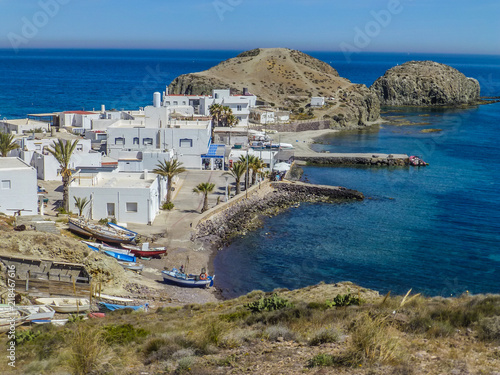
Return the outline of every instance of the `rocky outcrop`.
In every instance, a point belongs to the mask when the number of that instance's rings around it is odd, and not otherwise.
[[[232,94],[242,94],[244,88],[248,88],[251,93],[256,95],[259,100],[274,106],[294,110],[308,105],[312,96],[332,98],[321,114],[325,118],[330,118],[333,126],[338,127],[361,126],[379,119],[380,111],[379,98],[364,85],[354,84],[348,80],[339,76],[338,72],[328,64],[299,51],[283,48],[270,48],[266,49],[256,49],[244,52],[233,58],[229,59],[206,71],[182,75],[173,80],[169,87],[169,93],[174,94],[197,95],[210,95],[213,89],[229,88]]]
[[[457,70],[449,66],[431,61],[411,61],[389,69],[382,77],[378,78],[370,88],[378,97],[382,105],[395,106],[451,106],[476,103],[480,97],[480,86],[477,80],[466,76]]]

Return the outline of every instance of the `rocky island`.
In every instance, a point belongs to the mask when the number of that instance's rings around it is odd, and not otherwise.
[[[480,85],[476,79],[467,77],[457,70],[447,65],[431,61],[412,61],[390,68],[382,77],[378,78],[370,88],[378,97],[382,105],[391,106],[451,106],[477,104],[480,98]]]
[[[337,71],[328,64],[299,51],[285,48],[259,48],[244,52],[233,58],[229,59],[206,71],[182,75],[173,80],[169,87],[169,93],[174,94],[199,95],[211,94],[213,89],[223,88],[230,88],[232,94],[241,94],[244,87],[254,94],[262,101],[272,106],[292,110],[306,107],[310,102],[310,98],[317,96],[329,98],[325,107],[319,114],[325,119],[330,119],[332,127],[359,126],[367,125],[379,119],[380,113],[380,105],[378,97],[364,85],[351,83],[348,79],[340,77]]]

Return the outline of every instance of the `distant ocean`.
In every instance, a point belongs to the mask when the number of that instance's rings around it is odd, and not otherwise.
[[[362,202],[337,204],[305,204],[265,221],[263,228],[237,240],[217,254],[215,261],[216,284],[226,297],[238,296],[255,289],[269,291],[279,287],[298,288],[324,281],[329,283],[347,280],[382,292],[404,293],[409,289],[429,295],[457,295],[467,291],[474,293],[500,293],[500,176],[498,162],[500,151],[500,103],[464,109],[424,109],[410,108],[387,111],[384,115],[398,117],[425,124],[412,126],[382,126],[365,130],[338,133],[313,146],[319,151],[344,152],[380,152],[418,154],[431,165],[425,168],[305,167],[304,178],[313,183],[339,185],[362,191],[367,198]],[[23,117],[30,113],[99,108],[102,103],[108,108],[131,109],[149,105],[154,91],[163,91],[166,85],[178,75],[207,69],[223,60],[236,55],[236,51],[25,50],[17,54],[10,50],[0,50],[0,116],[8,118]],[[468,76],[478,79],[484,96],[500,96],[500,56],[361,53],[352,55],[352,62],[346,61],[342,53],[308,52],[313,56],[329,63],[352,82],[370,85],[390,67],[411,60],[432,60],[453,66]],[[427,128],[440,128],[440,133],[421,133]]]

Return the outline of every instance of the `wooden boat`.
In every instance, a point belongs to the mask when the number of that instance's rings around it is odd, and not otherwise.
[[[134,238],[137,237],[138,233],[130,230],[129,229],[119,225],[115,224],[111,222],[108,222],[107,225],[117,232],[128,236],[133,236]]]
[[[38,304],[43,305],[48,305],[53,308],[56,312],[61,313],[69,313],[82,312],[90,310],[90,304],[89,300],[85,298],[63,297],[57,298],[51,297],[49,298],[38,298],[34,301]]]
[[[19,326],[25,322],[28,315],[27,313],[23,311],[18,309],[14,306],[2,304],[0,307],[0,333],[8,332],[13,328]]]
[[[148,306],[148,304],[136,306],[123,305],[106,303],[104,302],[98,302],[99,309],[100,311],[109,312],[122,309],[126,309],[128,308],[136,311],[140,309],[144,309],[146,310]]]
[[[189,287],[209,287],[213,286],[215,275],[211,276],[207,275],[207,274],[203,269],[200,275],[187,274],[181,272],[177,269],[173,267],[171,271],[165,270],[161,272],[165,282],[172,283],[180,286]]]
[[[410,165],[415,166],[428,166],[429,164],[422,160],[420,157],[416,156],[411,156],[410,155],[409,160]]]
[[[125,269],[131,270],[136,272],[140,273],[143,271],[144,267],[144,265],[136,262],[130,262],[118,261],[119,264]]]
[[[109,295],[103,293],[98,295],[98,298],[113,301],[126,303],[129,302],[134,302],[134,300],[129,298],[122,297]]]
[[[147,258],[148,257],[158,257],[166,253],[166,251],[167,251],[165,247],[161,247],[149,248],[149,243],[148,242],[144,243],[140,246],[141,247],[137,246],[128,244],[121,244],[120,246],[123,248],[128,250],[136,256],[141,257]]]
[[[50,324],[48,323],[58,326],[62,326],[66,324],[69,320],[70,319],[43,319],[41,320],[32,320],[31,323],[36,324]]]
[[[137,234],[127,234],[121,231],[119,232],[113,228],[109,226],[105,226],[97,224],[90,223],[82,219],[74,219],[70,218],[68,221],[68,225],[70,230],[78,234],[83,235],[88,237],[92,237],[101,241],[112,243],[127,243],[132,242],[135,238]]]
[[[30,322],[34,320],[50,320],[54,317],[55,311],[51,306],[47,305],[28,305],[26,306],[17,306],[16,308],[23,311],[27,313],[26,322]]]
[[[131,254],[129,250],[115,248],[108,245],[103,244],[94,242],[86,241],[80,241],[87,245],[91,250],[101,252],[118,260],[126,262],[131,262],[136,263],[136,257],[132,254]]]

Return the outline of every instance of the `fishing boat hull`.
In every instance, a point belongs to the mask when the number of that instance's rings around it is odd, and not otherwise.
[[[140,247],[128,244],[121,244],[121,247],[128,250],[133,254],[136,256],[141,257],[147,258],[148,257],[158,257],[166,253],[167,251],[165,247],[163,247],[149,248],[149,244],[148,243],[144,243],[142,247]],[[148,246],[143,246],[146,245]]]
[[[130,309],[134,310],[145,309],[146,307],[145,305],[135,306],[122,305],[106,303],[104,302],[98,302],[99,309],[100,311],[109,312],[122,309]]]
[[[43,305],[48,305],[58,313],[71,313],[82,312],[90,310],[90,303],[88,299],[82,298],[81,299],[77,298],[39,298],[34,301],[38,304]]]
[[[181,273],[173,267],[172,271],[162,271],[162,275],[164,282],[180,286],[187,287],[195,287],[204,288],[213,286],[215,276],[206,276],[206,279],[200,279],[198,275],[188,275]]]
[[[89,237],[92,237],[103,242],[120,244],[121,243],[129,243],[135,240],[136,235],[119,232],[113,228],[108,226],[103,226],[96,224],[92,224],[88,223],[83,220],[68,219],[68,225],[69,229],[75,233]]]
[[[143,270],[144,269],[144,265],[134,262],[128,262],[118,261],[119,264],[125,269],[131,270],[136,272],[141,273]]]
[[[136,257],[132,255],[129,255],[114,251],[108,250],[103,250],[103,253],[116,259],[120,261],[136,263]]]
[[[28,314],[26,320],[28,322],[35,320],[50,320],[54,317],[55,311],[51,306],[47,305],[32,305],[30,306],[18,306],[17,308],[24,311]]]

